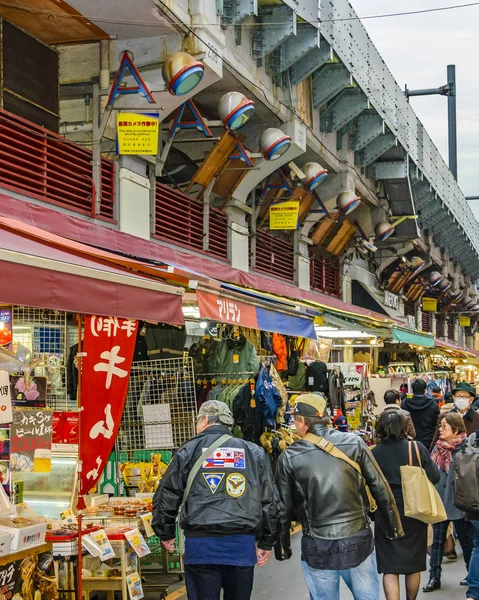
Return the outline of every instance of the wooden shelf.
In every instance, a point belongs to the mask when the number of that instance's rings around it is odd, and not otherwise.
[[[52,550],[52,543],[44,543],[44,544],[36,546],[17,552],[6,555],[0,557],[0,567],[19,560],[23,560],[25,558],[34,554],[41,554]]]

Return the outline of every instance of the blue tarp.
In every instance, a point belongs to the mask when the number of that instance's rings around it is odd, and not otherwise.
[[[258,326],[260,330],[288,335],[313,339],[317,339],[313,320],[302,317],[297,317],[284,314],[279,312],[273,311],[260,307],[256,307]]]

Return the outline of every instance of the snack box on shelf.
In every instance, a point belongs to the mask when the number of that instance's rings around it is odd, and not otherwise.
[[[0,556],[4,556],[9,554],[11,553],[11,549],[12,535],[8,533],[1,533],[0,531]]]
[[[0,534],[5,533],[11,535],[11,551],[16,552],[31,548],[45,543],[46,527],[46,523],[23,517],[13,517],[9,518],[3,517],[0,520]]]

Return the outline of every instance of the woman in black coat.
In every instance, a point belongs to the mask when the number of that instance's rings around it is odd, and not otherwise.
[[[404,505],[400,467],[409,464],[409,451],[407,437],[407,423],[404,415],[397,411],[387,411],[379,417],[376,427],[376,438],[381,441],[372,451],[392,490],[401,518],[405,535],[399,540],[387,539],[380,515],[376,516],[375,536],[378,572],[384,574],[383,585],[387,600],[399,600],[400,596],[399,574],[406,575],[406,592],[407,600],[416,600],[420,584],[420,572],[426,570],[427,539],[427,524],[404,516]],[[417,442],[421,463],[430,481],[434,484],[439,481],[439,472],[424,444]],[[418,466],[415,448],[413,448],[413,465]]]

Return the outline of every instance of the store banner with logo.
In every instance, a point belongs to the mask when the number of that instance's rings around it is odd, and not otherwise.
[[[298,224],[299,210],[299,201],[288,201],[277,204],[273,204],[270,208],[270,230],[296,230]]]
[[[235,300],[228,299],[215,294],[198,290],[197,293],[198,306],[201,317],[221,323],[226,323],[256,329],[258,328],[258,323],[256,309],[254,306]]]
[[[82,356],[80,440],[79,455],[81,467],[80,480],[80,497],[88,493],[96,484],[105,467],[113,447],[120,425],[126,398],[137,333],[138,321],[113,317],[88,316],[85,320],[83,349]],[[79,499],[79,508],[83,508],[82,499]]]
[[[459,325],[462,327],[469,327],[471,324],[471,320],[469,316],[459,316]]]
[[[146,114],[124,113],[119,112],[117,118],[117,153],[121,155],[156,155],[158,152],[159,128],[160,119],[156,116]]]
[[[422,310],[425,312],[436,312],[437,310],[437,302],[438,302],[436,298],[423,297],[422,300]]]

